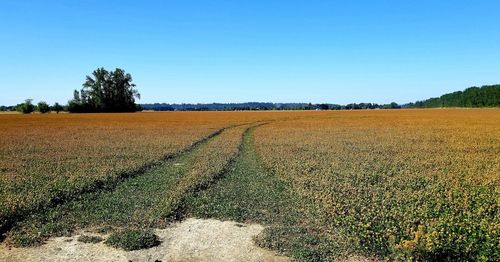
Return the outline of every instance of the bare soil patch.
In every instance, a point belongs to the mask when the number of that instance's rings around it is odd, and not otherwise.
[[[280,256],[271,251],[259,247],[254,244],[253,238],[263,230],[263,226],[256,224],[243,224],[230,221],[223,222],[218,220],[190,218],[180,223],[176,223],[169,227],[155,232],[161,240],[161,244],[153,248],[128,252],[107,246],[103,242],[97,243],[85,243],[77,241],[79,236],[51,238],[46,244],[35,248],[11,248],[4,246],[0,246],[0,261],[124,261],[290,261],[287,257]],[[99,235],[105,239],[107,235]]]

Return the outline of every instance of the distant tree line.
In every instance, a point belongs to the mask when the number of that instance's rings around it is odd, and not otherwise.
[[[21,113],[28,114],[33,112],[48,113],[52,111],[58,113],[62,111],[66,110],[66,108],[58,103],[54,103],[51,107],[47,102],[41,101],[35,105],[32,101],[34,100],[30,99],[26,99],[24,102],[13,106],[0,106],[0,111],[17,111]]]
[[[405,107],[410,108],[426,108],[449,107],[500,107],[500,85],[487,85],[480,87],[471,87],[464,90],[446,94],[436,98],[432,98],[425,100],[407,104]]]
[[[275,110],[285,105],[281,104],[278,104],[266,102],[247,102],[245,103],[227,103],[187,104],[169,104],[165,103],[145,104],[141,104],[141,106],[144,110],[167,111],[227,111],[250,110]],[[300,103],[292,103],[290,104],[286,104],[286,106],[294,106],[299,107],[308,104]]]
[[[79,113],[86,112],[130,112],[143,110],[166,111],[227,111],[250,110],[352,110],[375,109],[422,108],[451,107],[500,107],[500,85],[487,85],[480,87],[471,87],[464,90],[442,95],[443,96],[401,105],[394,102],[388,104],[366,103],[352,103],[345,105],[322,103],[318,104],[306,103],[282,103],[260,102],[234,103],[178,104],[159,103],[135,105],[135,98],[141,98],[133,83],[131,75],[118,68],[114,71],[107,71],[103,68],[99,68],[92,73],[93,77],[88,75],[82,89],[74,91],[74,98],[64,106],[57,103],[51,106],[42,101],[35,105],[30,98],[22,103],[14,106],[0,106],[0,111],[18,111],[24,113],[30,113],[36,111],[41,113],[66,111]]]
[[[227,111],[250,110],[347,110],[370,109],[397,109],[402,107],[394,102],[382,105],[374,103],[353,103],[345,105],[323,103],[319,104],[305,103],[281,103],[259,102],[248,102],[246,103],[213,103],[201,104],[169,104],[165,103],[145,104],[141,104],[141,106],[144,110],[165,111]]]

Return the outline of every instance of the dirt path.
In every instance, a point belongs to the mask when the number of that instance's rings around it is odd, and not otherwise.
[[[76,240],[78,236],[52,238],[44,245],[34,248],[15,248],[9,249],[4,246],[0,247],[0,261],[159,261],[290,261],[285,257],[279,256],[272,252],[256,246],[253,241],[253,237],[259,234],[264,228],[257,224],[242,224],[228,221],[224,222],[211,219],[197,219],[191,218],[179,223],[174,224],[170,227],[156,231],[162,242],[159,246],[148,249],[128,252],[106,246],[104,243],[91,244],[81,243]]]

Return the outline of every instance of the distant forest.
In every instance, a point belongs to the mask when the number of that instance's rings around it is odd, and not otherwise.
[[[403,106],[409,108],[427,108],[450,107],[500,107],[500,85],[486,85],[481,87],[471,87],[464,90],[446,94],[436,98],[432,98],[422,101],[418,101],[414,103],[410,103]]]
[[[218,103],[196,104],[169,104],[165,103],[145,104],[140,105],[144,110],[167,111],[223,111],[246,110],[347,110],[370,109],[388,109],[411,108],[429,108],[452,107],[500,107],[500,85],[486,85],[481,87],[471,87],[464,90],[442,95],[437,98],[432,98],[425,100],[401,105],[394,102],[388,104],[366,103],[353,103],[345,105],[322,103],[324,104],[298,103],[280,103],[258,102],[236,103]]]
[[[344,105],[324,103],[320,104],[304,103],[282,103],[260,102],[232,103],[181,104],[156,103],[152,104],[142,104],[135,107],[130,106],[130,111],[141,110],[168,111],[227,111],[250,110],[348,110],[371,109],[388,109],[411,108],[469,107],[470,108],[493,107],[500,107],[500,84],[496,85],[487,85],[480,87],[471,87],[464,90],[446,94],[438,97],[406,104],[398,104],[394,102],[388,104],[366,103],[353,103]],[[78,110],[74,110],[75,101],[81,103],[81,96],[90,97],[84,91],[75,95],[75,99],[71,100],[69,105],[62,106],[57,103],[53,106],[49,107],[45,102],[39,102],[38,105],[32,105],[30,98],[23,103],[13,106],[0,106],[0,111],[19,111],[25,113],[29,113],[33,111],[38,111],[42,113],[53,111],[65,111],[78,112]],[[131,94],[131,102],[136,92]],[[132,101],[129,105],[133,105]]]
[[[301,103],[279,104],[267,102],[247,102],[245,103],[209,103],[189,104],[191,103],[183,104],[171,104],[165,103],[143,104],[139,105],[145,110],[166,111],[211,111],[218,110],[216,111],[235,110],[273,110],[281,107],[298,108],[305,108],[309,104]]]
[[[395,103],[381,105],[374,103],[353,103],[345,105],[332,104],[324,103],[320,104],[304,103],[282,103],[260,102],[247,102],[245,103],[218,103],[196,104],[169,104],[165,103],[145,104],[140,105],[144,110],[165,111],[228,111],[251,110],[340,110],[363,109],[395,109],[402,107]]]

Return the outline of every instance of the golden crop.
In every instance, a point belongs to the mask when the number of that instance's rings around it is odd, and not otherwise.
[[[69,195],[98,181],[103,181],[166,156],[175,154],[224,127],[237,126],[226,130],[206,143],[199,152],[194,151],[195,167],[190,169],[172,194],[161,204],[160,211],[164,216],[174,211],[183,197],[193,186],[207,184],[227,166],[228,161],[236,155],[244,129],[260,121],[269,123],[255,128],[254,135],[255,148],[266,168],[277,176],[321,214],[315,218],[325,237],[345,247],[346,251],[391,257],[397,259],[414,258],[422,260],[456,259],[475,260],[500,260],[500,214],[500,109],[438,110],[394,110],[267,112],[189,112],[110,114],[0,115],[0,219],[41,207],[63,195]]]
[[[0,229],[8,216],[15,216],[20,212],[26,212],[45,205],[63,196],[67,196],[98,181],[104,181],[120,173],[129,171],[147,163],[175,153],[221,128],[236,124],[274,117],[272,113],[235,113],[221,112],[217,113],[203,112],[166,112],[160,113],[105,114],[50,114],[46,115],[36,114],[31,115],[9,114],[0,114]]]
[[[325,233],[336,242],[349,236],[347,245],[371,254],[388,255],[426,259],[440,259],[439,255],[475,259],[499,258],[500,224],[499,208],[500,194],[500,110],[386,110],[379,111],[326,112],[321,116],[295,120],[274,122],[255,131],[256,146],[266,166],[303,196],[314,201],[322,211],[323,217],[318,218],[325,227]]]

